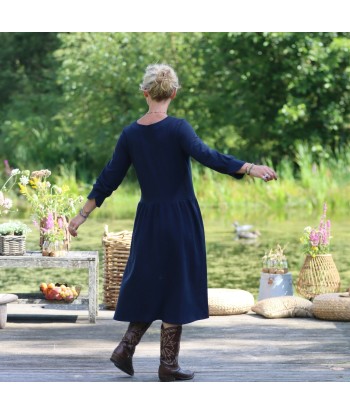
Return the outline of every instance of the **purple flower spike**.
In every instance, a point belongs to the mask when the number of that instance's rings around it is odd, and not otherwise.
[[[52,213],[49,213],[46,221],[46,227],[49,231],[49,229],[53,229],[54,228],[54,224],[53,215]]]

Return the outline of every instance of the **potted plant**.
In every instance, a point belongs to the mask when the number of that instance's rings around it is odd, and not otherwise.
[[[288,264],[287,259],[284,253],[285,248],[282,248],[278,243],[276,249],[272,249],[267,253],[263,256],[262,261],[263,261],[262,268],[262,273],[277,274],[284,274],[288,273]]]
[[[26,234],[32,230],[25,224],[21,222],[8,222],[6,223],[0,224],[0,255],[24,255],[26,249],[25,245],[26,241]]]
[[[20,193],[25,196],[31,207],[33,214],[34,223],[40,230],[40,240],[39,242],[41,249],[45,243],[46,248],[50,245],[50,252],[54,252],[53,247],[64,244],[64,249],[58,249],[60,251],[69,249],[70,237],[68,226],[69,218],[77,212],[77,204],[83,201],[82,196],[73,195],[69,191],[68,186],[62,186],[52,185],[48,179],[51,175],[51,171],[46,170],[32,171],[27,177],[21,178],[19,185]],[[42,254],[47,255],[47,249],[45,249]]]
[[[337,269],[330,252],[331,230],[331,221],[326,217],[327,207],[325,202],[323,209],[323,213],[318,227],[313,228],[309,226],[305,227],[300,240],[303,250],[303,252],[306,256],[297,281],[296,288],[298,293],[306,298],[311,299],[319,294],[337,292],[340,288],[340,277]]]

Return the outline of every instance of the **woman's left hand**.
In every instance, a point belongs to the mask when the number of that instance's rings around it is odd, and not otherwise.
[[[68,228],[69,231],[72,236],[75,237],[78,235],[77,231],[81,224],[82,225],[86,220],[86,218],[85,218],[79,214],[73,218],[70,222]]]
[[[255,177],[260,178],[266,182],[273,180],[277,180],[277,173],[271,168],[267,166],[263,165],[253,165],[253,166],[250,170],[249,174],[253,177]]]

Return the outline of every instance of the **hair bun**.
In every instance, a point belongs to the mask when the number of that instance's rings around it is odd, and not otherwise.
[[[168,65],[164,64],[155,64],[147,66],[143,81],[143,82],[140,86],[141,90],[149,92],[151,98],[157,101],[164,100],[170,98],[174,91],[179,88],[179,84],[177,76],[173,68]]]
[[[157,75],[156,82],[160,83],[164,81],[169,81],[170,77],[170,70],[160,70]]]

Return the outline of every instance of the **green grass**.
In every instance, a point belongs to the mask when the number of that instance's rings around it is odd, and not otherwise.
[[[297,215],[287,220],[281,220],[276,217],[259,212],[259,216],[255,215],[249,217],[244,213],[234,209],[224,212],[203,207],[202,211],[206,232],[208,274],[208,287],[214,287],[238,288],[248,290],[257,298],[259,286],[261,267],[261,258],[268,249],[276,247],[277,243],[283,246],[287,245],[286,252],[291,272],[295,283],[304,259],[299,246],[299,238],[306,225],[317,226],[319,219],[319,212],[311,217]],[[0,269],[0,292],[37,292],[40,282],[60,281],[83,286],[83,292],[87,290],[87,270],[23,269]],[[105,224],[109,225],[109,231],[116,232],[126,229],[132,230],[133,219],[103,219],[93,216],[79,231],[79,236],[73,240],[71,246],[71,250],[98,250],[100,255],[100,301],[103,302],[103,259],[102,238]],[[346,218],[333,219],[330,211],[333,230],[332,254],[341,277],[343,291],[350,286],[350,243]],[[259,229],[262,235],[257,241],[234,240],[233,220],[238,220],[242,223],[247,221]],[[34,230],[28,235],[27,246],[28,250],[38,250],[39,231]]]

